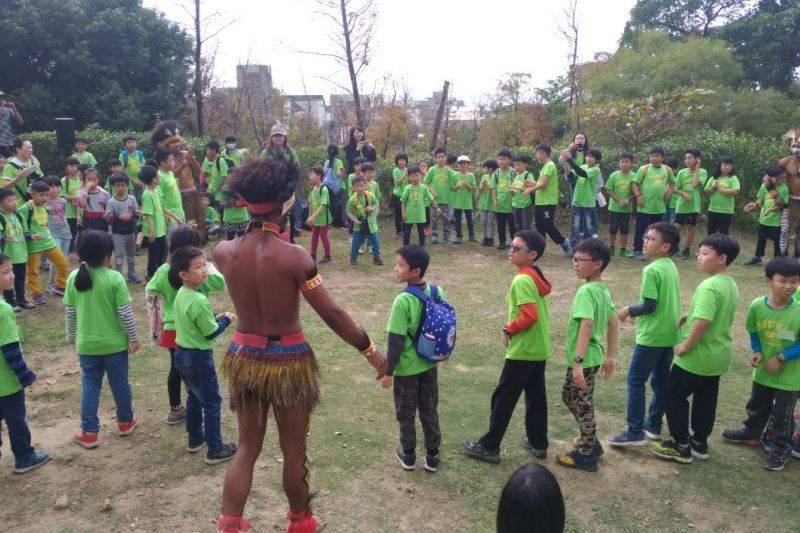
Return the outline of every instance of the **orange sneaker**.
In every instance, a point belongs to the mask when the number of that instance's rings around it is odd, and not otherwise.
[[[217,520],[218,530],[219,533],[249,533],[249,521],[241,517],[229,516],[220,515]]]
[[[86,432],[80,431],[74,435],[74,440],[79,444],[85,448],[89,449],[97,447],[99,445],[98,432]]]
[[[323,531],[325,525],[319,525],[317,521],[314,517],[311,511],[308,508],[300,513],[293,513],[291,510],[287,513],[290,523],[286,533],[317,533]]]
[[[128,422],[119,423],[118,428],[120,436],[128,436],[134,433],[135,429],[140,423],[138,419],[134,419]]]

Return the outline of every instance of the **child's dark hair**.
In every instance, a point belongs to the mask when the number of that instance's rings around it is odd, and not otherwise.
[[[593,149],[588,150],[587,155],[591,156],[598,162],[602,160],[602,153],[599,149],[595,148],[591,148]]]
[[[513,157],[513,153],[509,150],[508,149],[504,149],[499,152],[497,158],[504,157],[511,159]]]
[[[99,180],[99,172],[97,168],[93,166],[89,165],[84,165],[81,167],[81,171],[83,175],[84,181],[88,175],[92,174],[96,175]]]
[[[715,233],[704,238],[699,244],[700,247],[705,246],[714,250],[719,255],[726,255],[726,266],[729,266],[737,257],[740,251],[740,247],[737,241],[728,235],[726,235],[719,233]]]
[[[48,184],[43,181],[39,180],[30,185],[31,193],[38,193],[49,192],[50,188]]]
[[[77,158],[73,157],[70,156],[65,159],[65,166],[76,165],[76,166],[80,166],[80,162]]]
[[[111,175],[108,179],[109,182],[112,186],[118,183],[123,183],[126,185],[128,185],[130,181],[128,176],[122,172],[118,172]]]
[[[232,134],[227,134],[224,139],[224,142],[227,143],[235,143],[237,142],[237,138],[236,135]]]
[[[1,253],[0,254],[0,266],[4,265],[6,262],[10,262],[11,260],[9,257]]]
[[[15,195],[14,191],[10,188],[2,187],[4,188],[0,188],[0,202],[2,202],[5,198],[15,196]]]
[[[128,135],[124,136],[122,141],[123,143],[123,145],[129,141],[137,141],[137,139],[135,136],[131,135]]]
[[[430,256],[427,250],[423,246],[410,244],[399,248],[395,253],[403,258],[409,266],[409,270],[420,269],[420,278],[424,278],[426,272],[430,262]]]
[[[446,154],[447,153],[445,149],[441,147],[439,147],[435,149],[434,153],[434,157],[438,156],[440,154]]]
[[[538,261],[544,254],[546,243],[545,239],[536,230],[522,230],[515,233],[514,237],[522,239],[526,244],[529,251],[536,251],[537,256],[534,262]],[[544,280],[547,281],[541,269],[534,264],[533,267]]]
[[[664,148],[659,145],[655,145],[649,150],[649,155],[658,154],[659,154],[663,157],[666,157],[666,154]]]
[[[550,156],[552,152],[552,148],[549,144],[545,143],[541,143],[536,146],[536,150],[538,151],[542,151],[544,153],[549,157]]]
[[[408,174],[409,175],[414,174],[421,173],[421,168],[417,165],[411,165],[413,166],[409,166],[407,170]]]
[[[394,159],[395,166],[399,166],[399,161],[401,160],[405,160],[407,164],[409,160],[408,154],[407,153],[403,153],[401,152],[396,155]]]
[[[513,162],[517,162],[526,164],[530,164],[532,161],[531,157],[527,154],[523,153],[517,153],[519,154],[515,154],[513,158]]]
[[[775,178],[780,177],[784,172],[783,168],[777,164],[773,163],[766,166],[765,172],[769,177]]]
[[[447,165],[451,165],[457,163],[457,161],[458,157],[455,155],[448,155],[447,160]]]
[[[176,250],[185,246],[189,246],[200,247],[202,241],[200,233],[195,229],[190,226],[180,226],[170,232],[168,240],[168,254],[172,254]]]
[[[318,175],[321,179],[324,175],[324,171],[323,168],[318,166],[314,166],[309,169],[309,172]]]
[[[328,164],[332,167],[339,153],[338,146],[332,143],[327,146]]]
[[[110,159],[107,161],[107,165],[106,165],[108,169],[115,166],[123,166],[121,161],[120,160],[115,158],[116,159]]]
[[[366,178],[362,175],[357,175],[355,176],[354,176],[351,182],[351,185],[355,185],[357,183],[366,183]]]
[[[494,171],[498,169],[500,167],[499,166],[496,160],[492,159],[486,159],[488,160],[484,161],[483,166],[490,170],[490,171]]]
[[[666,222],[657,222],[648,226],[647,230],[652,230],[658,232],[661,238],[661,243],[670,245],[669,256],[680,250],[679,249],[680,243],[680,232],[674,224]]]
[[[700,158],[701,156],[701,152],[697,149],[692,147],[685,150],[684,155],[689,154],[696,158]]]
[[[156,168],[149,165],[145,165],[140,169],[139,178],[145,185],[150,185],[156,177],[158,172]]]
[[[772,259],[765,265],[765,274],[767,278],[771,279],[776,275],[780,275],[784,277],[800,277],[800,262],[793,258],[786,256],[779,256]]]
[[[715,168],[713,175],[714,178],[719,178],[721,175],[721,166],[726,163],[731,165],[732,167],[729,177],[735,175],[735,167],[733,159],[729,156],[722,156],[718,161]]]
[[[601,272],[604,271],[610,262],[611,258],[610,248],[605,242],[598,238],[587,238],[580,241],[575,247],[574,252],[578,252],[588,254],[592,260],[602,262]]]
[[[361,164],[361,168],[362,172],[374,171],[375,170],[375,166],[373,163],[369,162],[365,162]]]
[[[88,139],[84,137],[75,137],[74,142],[73,144],[75,145],[80,142],[87,144],[89,143]]]
[[[155,152],[153,158],[154,160],[159,166],[165,162],[172,153],[168,150],[164,148],[158,148]]]
[[[74,286],[78,292],[84,292],[92,289],[92,278],[87,267],[98,268],[106,264],[113,251],[113,241],[111,235],[107,233],[95,230],[85,230],[81,232],[76,245],[76,251],[80,260],[79,268],[74,281]]]
[[[664,164],[667,166],[673,169],[674,170],[680,167],[680,163],[677,157],[673,156],[665,157]]]
[[[620,160],[624,159],[628,159],[632,164],[635,160],[635,155],[631,152],[625,151],[620,154],[619,158]]]
[[[60,187],[61,183],[60,184],[60,180],[57,176],[51,175],[46,175],[43,180],[48,186],[49,187]]]
[[[356,166],[361,166],[362,164],[367,162],[366,158],[362,156],[357,156],[353,161],[353,165]]]
[[[168,281],[173,288],[178,289],[184,284],[180,277],[180,273],[188,270],[193,260],[199,257],[204,257],[205,253],[201,248],[194,246],[183,246],[172,252],[169,261],[170,266],[168,276]]]
[[[211,139],[213,140],[208,141],[205,146],[206,149],[210,149],[216,152],[219,152],[221,148],[220,145],[219,141],[215,139]]]
[[[555,476],[542,465],[531,463],[520,468],[511,476],[503,489],[498,507],[495,530],[499,533],[527,533],[533,531],[540,533],[562,533],[565,522],[565,507],[561,489]]]

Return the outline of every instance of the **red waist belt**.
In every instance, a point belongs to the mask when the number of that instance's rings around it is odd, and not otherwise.
[[[302,344],[307,342],[306,338],[303,332],[277,336],[263,336],[258,334],[244,333],[237,330],[233,333],[232,342],[242,346],[260,349],[264,349],[270,346],[288,346]]]

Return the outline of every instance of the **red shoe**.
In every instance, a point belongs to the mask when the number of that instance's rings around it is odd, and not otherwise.
[[[128,422],[118,423],[119,436],[128,436],[134,433],[135,430],[138,426],[140,422],[138,419],[134,419]]]
[[[324,529],[324,525],[318,525],[317,521],[313,516],[312,512],[308,508],[300,513],[294,513],[290,510],[287,514],[287,516],[290,520],[290,524],[287,530],[287,533],[316,533],[320,532]]]
[[[79,444],[85,448],[90,449],[97,447],[99,445],[98,432],[86,432],[80,431],[74,435],[74,440]]]
[[[249,533],[249,521],[241,517],[229,516],[220,515],[217,520],[218,532],[223,533]]]

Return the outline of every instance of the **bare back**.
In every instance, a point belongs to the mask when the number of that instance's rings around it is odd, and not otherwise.
[[[780,160],[778,164],[786,171],[786,181],[789,191],[792,196],[800,196],[800,158],[794,156],[790,156]]]

